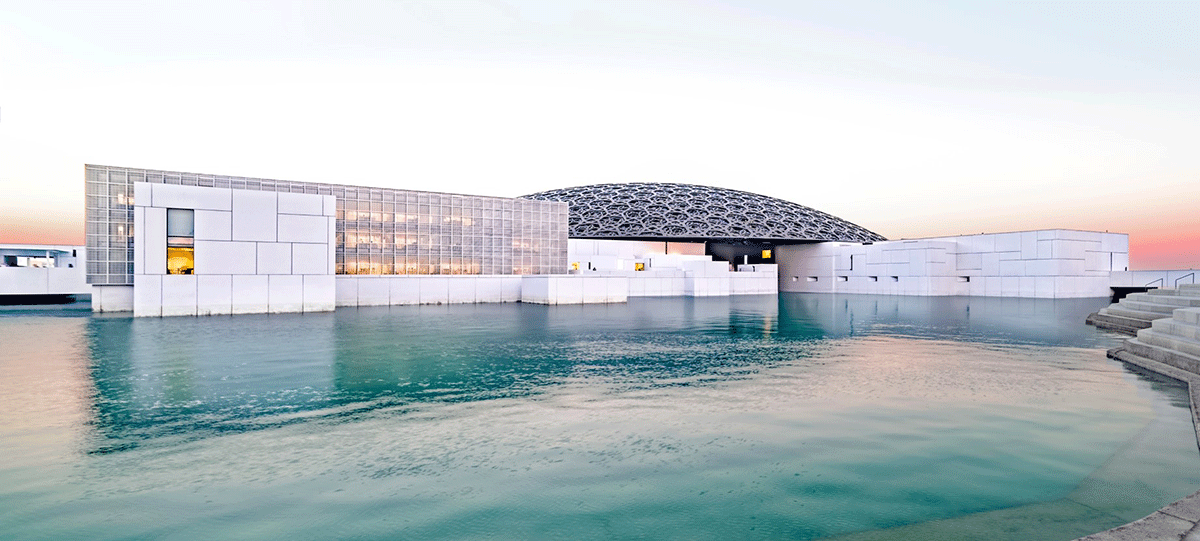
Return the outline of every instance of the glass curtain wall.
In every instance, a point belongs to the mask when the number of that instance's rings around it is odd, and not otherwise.
[[[285,181],[87,165],[85,169],[87,240],[89,251],[88,284],[133,284],[133,182],[142,182],[326,195],[334,195],[337,201],[336,228],[336,274],[546,274],[566,272],[568,207],[566,203]]]

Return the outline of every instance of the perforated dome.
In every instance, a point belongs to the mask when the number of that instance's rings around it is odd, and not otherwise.
[[[573,238],[646,239],[824,241],[869,242],[887,240],[882,236],[849,222],[814,209],[779,199],[742,191],[687,184],[659,183],[623,183],[590,185],[553,190],[522,196],[527,199],[567,202],[569,206],[569,236]]]

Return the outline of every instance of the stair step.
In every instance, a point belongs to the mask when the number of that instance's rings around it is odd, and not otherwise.
[[[1134,302],[1138,302],[1163,305],[1169,305],[1179,307],[1200,307],[1200,297],[1157,295],[1150,295],[1146,293],[1133,293],[1124,298]]]
[[[1136,338],[1144,344],[1156,346],[1190,355],[1196,356],[1200,359],[1200,342],[1173,335],[1166,334],[1152,328],[1139,330]]]
[[[1176,367],[1190,372],[1194,374],[1200,374],[1200,357],[1143,343],[1137,337],[1126,340],[1123,348],[1136,355]]]
[[[1132,336],[1136,336],[1136,332],[1141,329],[1148,328],[1152,322],[1146,320],[1129,318],[1110,314],[1095,313],[1088,316],[1085,322],[1098,328],[1118,332]]]
[[[1178,321],[1194,325],[1200,325],[1200,309],[1190,308],[1183,309],[1174,310],[1172,318]]]
[[[1181,284],[1176,287],[1180,295],[1189,295],[1193,296],[1200,295],[1200,284]]]
[[[1194,340],[1200,342],[1200,326],[1195,325],[1177,320],[1164,318],[1152,321],[1152,328],[1157,332],[1168,335],[1181,337],[1190,340]]]
[[[1148,302],[1140,302],[1135,300],[1131,300],[1127,297],[1126,299],[1122,299],[1118,304],[1124,308],[1145,312],[1149,312],[1160,313],[1170,315],[1178,306]]]
[[[1178,294],[1178,290],[1174,289],[1151,289],[1145,292],[1145,294],[1159,296],[1174,296]]]
[[[1098,314],[1105,315],[1109,315],[1140,320],[1148,323],[1154,320],[1168,317],[1172,317],[1165,314],[1156,312],[1144,312],[1123,307],[1117,304],[1100,310]]]

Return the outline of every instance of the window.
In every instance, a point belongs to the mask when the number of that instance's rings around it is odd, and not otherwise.
[[[167,274],[194,274],[194,210],[188,209],[167,209]]]

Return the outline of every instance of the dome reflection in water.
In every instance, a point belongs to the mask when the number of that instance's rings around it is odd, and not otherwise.
[[[662,539],[1070,539],[1136,519],[1200,487],[1199,459],[1184,386],[1104,358],[1104,350],[1120,340],[1081,323],[1106,300],[922,298],[783,294],[777,297],[632,299],[628,304],[554,307],[518,304],[341,309],[328,314],[146,319],[49,312],[0,314],[0,444],[12,458],[0,466],[0,536],[4,538],[413,539],[647,538]]]

